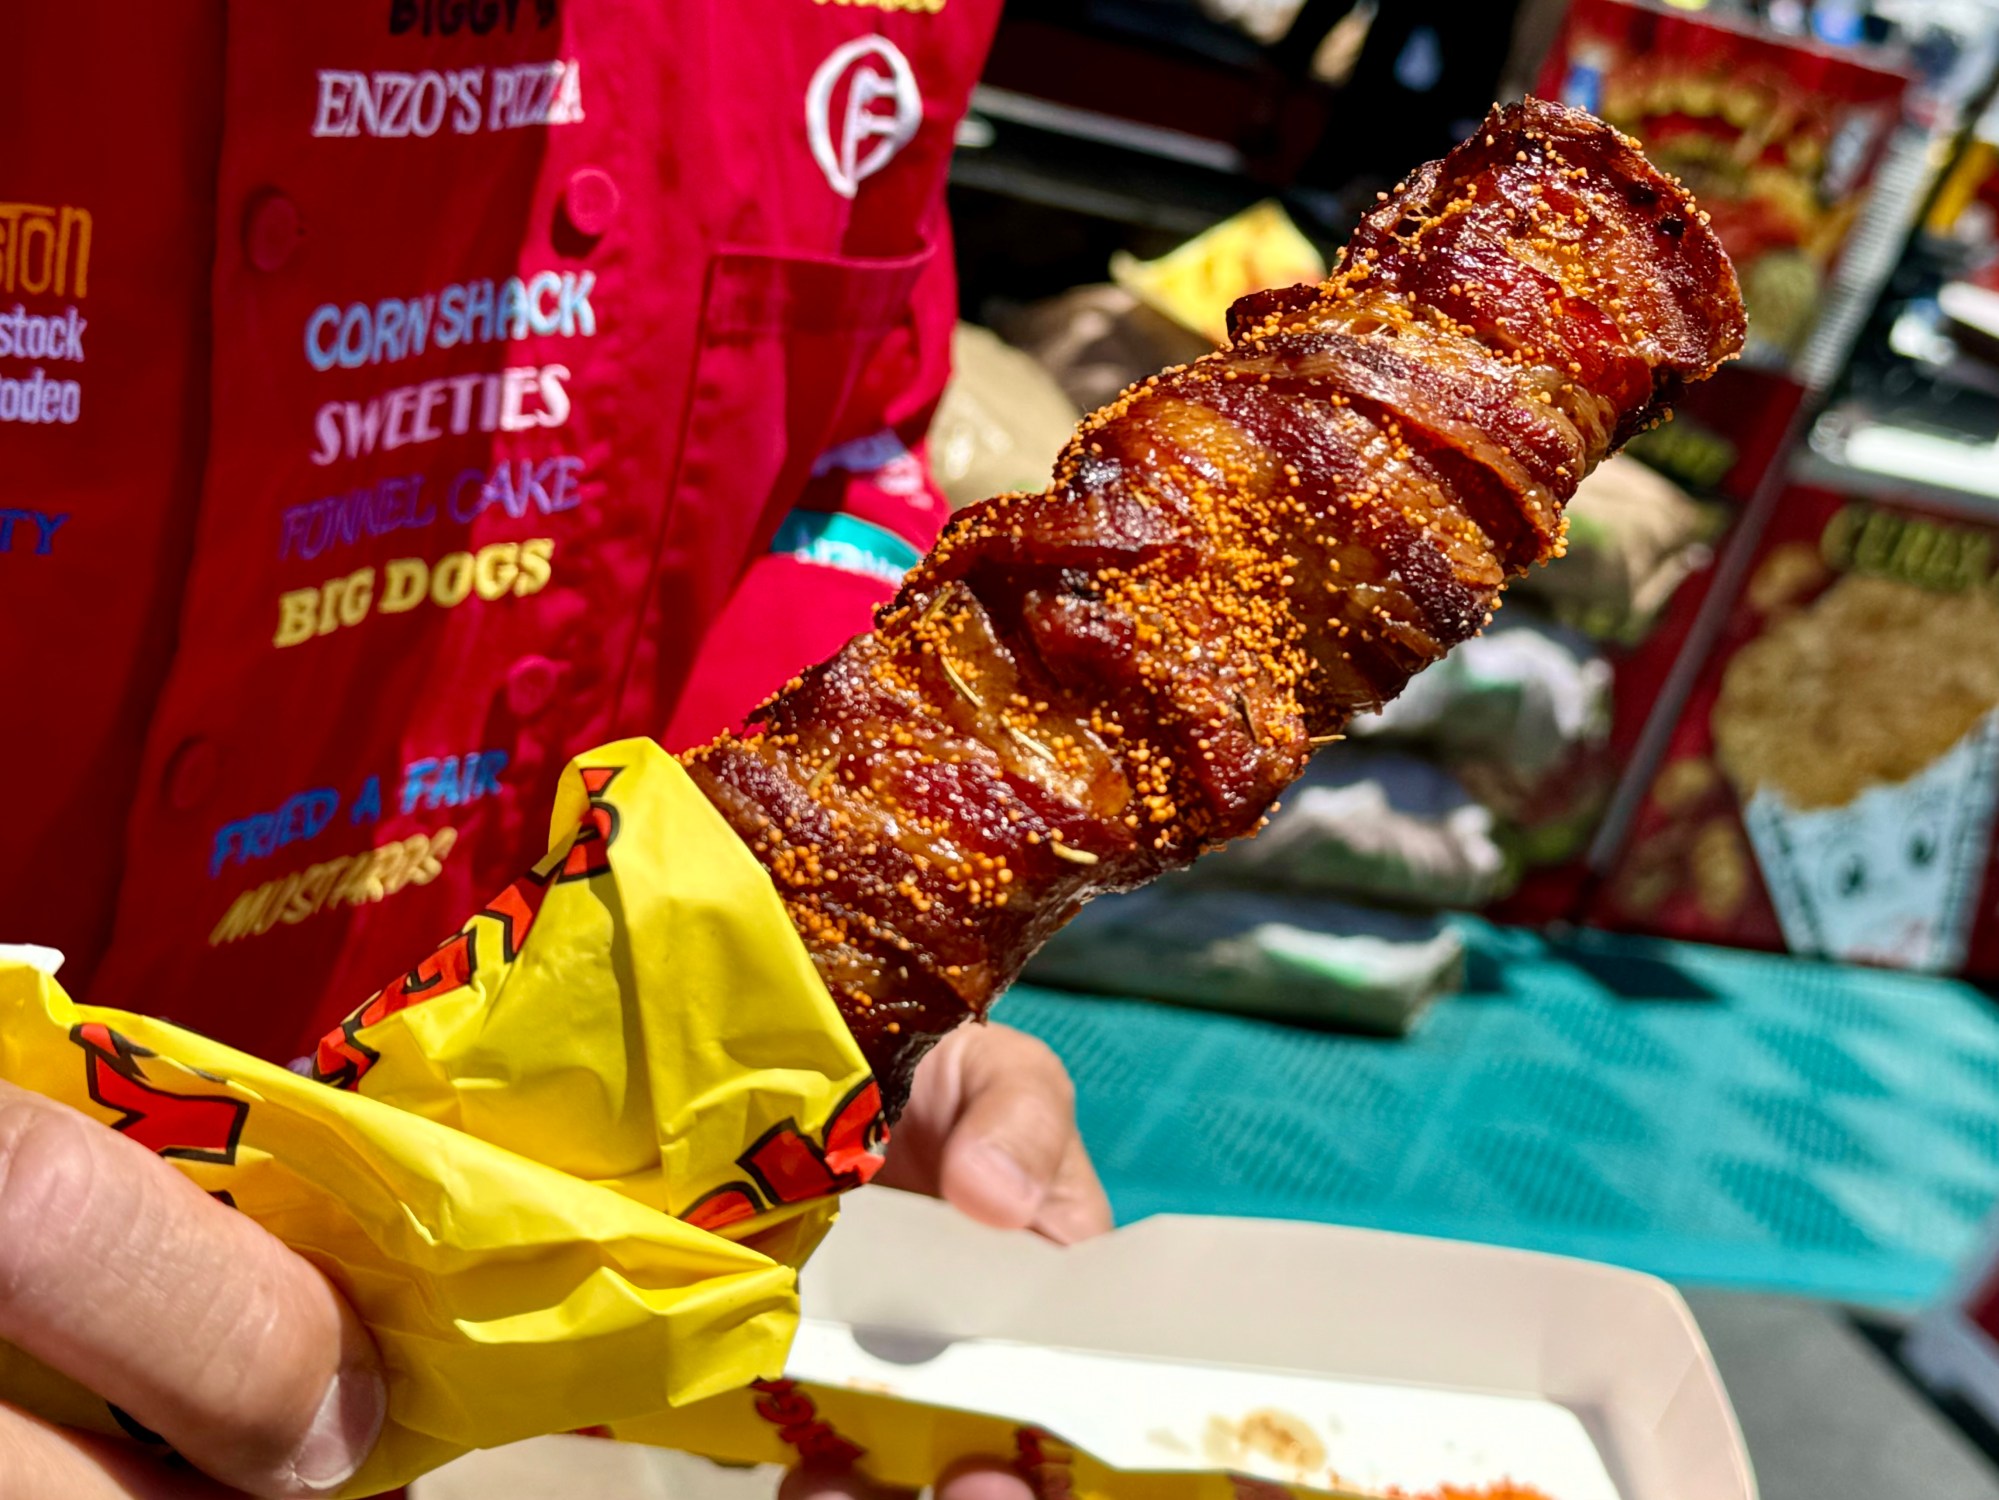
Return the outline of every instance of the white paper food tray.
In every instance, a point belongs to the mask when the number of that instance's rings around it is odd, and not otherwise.
[[[1628,1270],[1526,1252],[1304,1223],[1162,1216],[1071,1249],[980,1228],[933,1200],[872,1188],[858,1193],[803,1275],[804,1322],[787,1371],[792,1378],[997,1413],[1043,1427],[1111,1464],[1134,1469],[1227,1468],[1275,1480],[1427,1489],[1511,1479],[1561,1500],[1755,1500],[1756,1485],[1731,1407],[1696,1324],[1667,1284]],[[511,1500],[498,1454],[478,1458],[478,1500]],[[672,1495],[703,1500],[698,1470],[673,1465]],[[457,1500],[450,1469],[419,1490],[419,1500]],[[746,1476],[715,1474],[714,1495],[743,1496]]]

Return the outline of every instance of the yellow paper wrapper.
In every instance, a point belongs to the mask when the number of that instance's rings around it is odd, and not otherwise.
[[[1023,1425],[999,1415],[925,1405],[876,1392],[779,1379],[759,1381],[753,1389],[609,1428],[618,1439],[681,1449],[730,1463],[853,1466],[878,1483],[918,1491],[960,1460],[975,1457],[1009,1461],[1043,1500],[1366,1500],[1363,1492],[1275,1482],[1217,1470],[1145,1471],[1115,1469],[1042,1428]],[[1531,1500],[1528,1496],[1495,1494],[1494,1500]],[[1457,1500],[1481,1500],[1465,1492]]]
[[[554,1432],[585,1431],[741,1463],[850,1463],[884,1483],[920,1488],[962,1457],[1009,1457],[1044,1496],[1142,1496],[1149,1500],[1266,1500],[1331,1493],[1215,1472],[1137,1473],[1115,1470],[1043,1431],[999,1415],[923,1406],[878,1392],[800,1384],[782,1377],[798,1317],[796,1271],[832,1224],[838,1194],[875,1176],[886,1142],[878,1089],[762,869],[671,758],[649,741],[626,741],[580,757],[562,778],[547,857],[490,901],[417,968],[380,991],[318,1045],[309,1078],[145,1016],[75,1004],[39,969],[0,958],[0,1077],[61,1101],[146,1145],[311,1261],[345,1294],[373,1336],[390,1377],[388,1421],[377,1449],[341,1495],[365,1496],[406,1483],[466,1451]],[[0,1398],[76,1428],[159,1441],[96,1395],[0,1343]]]
[[[549,854],[410,973],[381,991],[319,1046],[310,1079],[152,1018],[73,1004],[54,980],[23,964],[0,964],[0,1076],[68,1104],[153,1149],[316,1264],[347,1296],[377,1341],[390,1377],[388,1424],[374,1456],[342,1493],[359,1497],[399,1485],[468,1449],[658,1414],[780,1373],[797,1320],[796,1269],[832,1223],[836,1193],[875,1174],[884,1142],[878,1090],[762,869],[670,757],[649,741],[628,741],[580,757],[561,781]],[[143,1433],[101,1401],[16,1351],[0,1346],[0,1398],[88,1430]]]

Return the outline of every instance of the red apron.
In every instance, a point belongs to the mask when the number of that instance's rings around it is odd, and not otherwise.
[[[909,451],[941,386],[955,306],[942,192],[953,135],[996,19],[991,0],[747,0],[723,7],[584,0],[384,0],[329,6],[140,7],[76,0],[0,18],[0,49],[17,58],[87,58],[89,66],[28,68],[0,107],[0,224],[0,714],[1,938],[63,947],[69,985],[281,1059],[427,951],[542,844],[553,778],[579,748],[634,732],[702,739],[866,621],[899,565],[933,538],[944,510]]]

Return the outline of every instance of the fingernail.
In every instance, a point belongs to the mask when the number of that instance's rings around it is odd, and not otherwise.
[[[1040,1204],[1046,1188],[1013,1156],[1002,1146],[986,1141],[977,1147],[977,1158],[998,1189],[1019,1200],[1024,1213],[1030,1213]]]
[[[1045,1238],[1059,1245],[1075,1244],[1106,1232],[1107,1227],[1085,1208],[1069,1204],[1058,1204],[1041,1210],[1032,1227]]]
[[[309,1430],[292,1460],[292,1479],[297,1489],[309,1493],[327,1493],[339,1488],[355,1474],[371,1452],[385,1420],[388,1394],[381,1374],[370,1366],[341,1369],[330,1385]]]
[[[859,1475],[845,1469],[828,1470],[820,1467],[807,1467],[794,1471],[786,1476],[778,1491],[779,1500],[886,1500],[887,1492],[880,1491]]]

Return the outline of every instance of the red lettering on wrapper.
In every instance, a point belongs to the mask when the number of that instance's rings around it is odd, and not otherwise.
[[[583,768],[581,775],[590,804],[576,837],[563,861],[558,879],[563,882],[592,878],[609,870],[609,847],[616,838],[621,825],[616,806],[601,796],[616,778],[621,767]]]
[[[870,1078],[841,1100],[818,1142],[801,1132],[795,1120],[788,1118],[764,1133],[737,1160],[752,1180],[731,1182],[704,1195],[681,1216],[686,1223],[714,1232],[772,1209],[837,1194],[870,1181],[884,1165],[888,1131],[883,1118],[879,1086]]]
[[[583,767],[579,772],[591,803],[569,848],[547,855],[537,866],[507,886],[458,931],[415,968],[373,996],[320,1041],[313,1058],[313,1077],[338,1087],[355,1088],[381,1056],[359,1038],[359,1032],[419,1002],[465,985],[478,967],[478,936],[484,922],[498,938],[502,963],[512,963],[524,943],[551,884],[591,878],[609,871],[609,849],[619,833],[619,810],[602,796],[621,772],[621,767]]]
[[[698,1200],[682,1215],[683,1221],[696,1228],[714,1232],[755,1217],[764,1210],[764,1206],[747,1184],[732,1184],[712,1191]]]
[[[1016,1469],[1031,1487],[1038,1500],[1072,1500],[1074,1493],[1072,1468],[1074,1460],[1074,1451],[1047,1432],[1036,1428],[1024,1427],[1016,1430]]]
[[[465,985],[478,967],[477,941],[482,918],[492,923],[500,941],[502,962],[512,962],[532,927],[549,883],[547,875],[536,869],[517,879],[490,901],[474,918],[417,966],[373,996],[320,1041],[313,1058],[313,1077],[337,1087],[354,1089],[381,1055],[359,1039],[358,1033],[415,1004]]]
[[[91,1099],[121,1115],[111,1126],[162,1157],[233,1165],[249,1107],[247,1101],[208,1093],[178,1094],[161,1088],[145,1076],[140,1061],[158,1056],[99,1022],[73,1026],[69,1036],[86,1054],[86,1084]]]
[[[751,1387],[760,1394],[754,1408],[759,1416],[779,1429],[779,1436],[804,1459],[826,1468],[847,1469],[867,1451],[839,1434],[824,1420],[819,1418],[813,1400],[790,1380],[761,1380]]]

